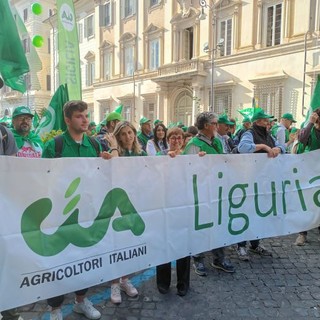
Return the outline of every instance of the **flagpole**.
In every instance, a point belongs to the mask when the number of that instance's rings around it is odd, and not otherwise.
[[[26,83],[27,87],[26,94],[27,105],[30,109],[29,100],[29,88],[30,82],[29,84],[30,80],[30,72],[28,72],[26,77],[27,79]]]
[[[53,23],[51,21],[51,16],[49,16],[49,22],[51,26],[52,30],[52,48],[51,52],[53,57],[53,69],[52,67],[53,73],[52,77],[53,79],[53,92],[57,91],[56,90],[56,65],[55,61],[56,56],[55,47],[55,29]],[[52,89],[51,90],[52,92]]]

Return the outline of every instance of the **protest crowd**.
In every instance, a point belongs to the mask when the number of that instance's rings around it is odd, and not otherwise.
[[[141,115],[138,128],[122,117],[122,105],[109,112],[99,124],[95,123],[91,117],[87,103],[82,101],[80,64],[79,53],[77,32],[80,26],[69,28],[75,15],[68,11],[54,18],[60,21],[62,17],[69,27],[65,28],[64,24],[57,23],[59,30],[63,24],[65,31],[52,29],[52,35],[57,34],[57,42],[68,48],[59,52],[59,87],[41,118],[26,105],[15,106],[11,118],[7,115],[0,120],[0,157],[5,159],[3,163],[10,157],[37,159],[32,161],[47,161],[40,159],[73,158],[101,158],[93,161],[123,161],[117,157],[155,157],[169,161],[177,157],[193,157],[197,161],[202,158],[223,155],[236,158],[238,154],[249,154],[264,153],[269,159],[280,158],[285,154],[301,154],[320,149],[320,102],[316,103],[299,129],[295,125],[296,121],[293,113],[284,113],[279,120],[261,108],[254,105],[245,112],[239,110],[241,118],[230,118],[227,113],[217,114],[212,111],[203,111],[195,115],[194,124],[189,127],[175,118],[176,123],[165,123],[160,119],[149,119],[147,115]],[[208,268],[232,274],[237,270],[229,258],[226,246],[216,247],[212,246],[210,251],[185,255],[175,261],[167,261],[156,266],[156,287],[161,295],[167,295],[172,285],[172,267],[176,268],[176,292],[179,297],[186,297],[190,288],[190,273],[193,272],[203,280],[208,274]],[[26,80],[21,80],[31,70],[16,25],[19,20],[19,15],[11,12],[9,1],[1,1],[2,27],[0,32],[4,50],[0,51],[0,89],[5,85],[24,94],[27,90]],[[258,237],[237,243],[232,247],[239,260],[249,262],[255,255],[272,260],[272,253],[263,244],[263,239]],[[101,319],[99,308],[88,298],[89,286],[78,282],[78,290],[74,292],[73,312],[89,319]],[[122,304],[124,294],[132,298],[140,296],[130,273],[110,280],[111,303],[118,305]],[[62,306],[65,302],[65,295],[49,296],[52,292],[48,289],[46,297],[49,314],[50,320],[63,320]],[[23,320],[18,305],[13,303],[15,297],[4,297],[12,304],[0,312],[0,320]],[[225,2],[229,11],[234,5],[234,14],[238,20],[238,1],[216,1],[210,10],[212,14],[212,28],[215,24],[215,7]],[[214,59],[217,47],[207,51],[211,53],[211,99],[213,103]],[[306,246],[308,234],[306,230],[302,230],[298,235],[294,244],[298,246]],[[158,28],[162,38],[163,30],[151,24],[144,32],[145,39],[152,38]],[[121,35],[121,46],[125,48],[125,60],[136,60],[136,53],[129,59],[130,48],[122,45],[127,39]],[[186,1],[178,1],[182,18],[188,18],[189,12],[186,7]],[[32,45],[40,49],[44,39],[38,35],[32,38]],[[187,33],[183,33],[174,26],[175,42],[179,30],[180,44],[184,43]],[[32,10],[35,16],[41,14],[42,8],[39,3],[32,3]],[[188,42],[196,42],[192,29],[188,27]],[[122,11],[134,11],[131,2],[125,3]],[[89,38],[89,22],[89,18],[84,25],[85,38]],[[30,54],[30,39],[24,36],[23,42]],[[109,42],[104,40],[103,54],[109,54]],[[93,265],[101,267],[98,258],[88,262],[89,268]],[[56,123],[50,127],[49,118],[54,110]],[[292,14],[294,6],[287,1],[286,11]],[[200,1],[202,18],[207,1]],[[105,7],[115,5],[117,1],[106,1]],[[94,64],[89,63],[87,71],[94,72]],[[103,2],[95,1],[95,9],[103,6]],[[109,55],[105,55],[103,59],[105,65],[109,64]],[[132,67],[133,80],[139,70]],[[308,34],[312,33],[309,27],[305,35],[305,48]],[[163,7],[163,3],[155,1],[155,7]],[[61,294],[69,288],[61,284]],[[198,14],[196,20],[198,33],[200,17]],[[157,41],[153,43],[150,51],[155,51]],[[209,106],[199,106],[199,110],[208,110]],[[261,12],[262,1],[256,1]],[[31,45],[34,61],[37,56]],[[277,16],[281,6],[276,3]],[[107,12],[104,18],[100,15],[100,20],[107,20]],[[271,11],[272,7],[268,8],[268,20]],[[63,4],[64,11],[70,6]],[[8,182],[3,181],[3,190]],[[315,0],[310,8],[316,7]],[[50,9],[49,21],[52,27]],[[221,52],[221,42],[221,38],[218,47]],[[179,57],[179,62],[187,59]],[[214,110],[214,102],[209,109]],[[5,251],[3,259],[8,258]],[[45,243],[45,249],[51,246]],[[69,273],[73,269],[65,268]],[[134,81],[134,98],[136,85]],[[87,266],[81,263],[80,268]]]
[[[310,115],[307,124],[300,129],[294,127],[295,120],[292,114],[284,113],[279,121],[260,108],[256,108],[251,115],[244,115],[241,125],[234,119],[230,119],[227,114],[218,115],[212,112],[202,112],[197,115],[194,126],[187,127],[180,123],[171,123],[167,126],[159,119],[154,121],[142,116],[139,130],[122,118],[121,107],[107,115],[103,121],[97,125],[89,120],[88,107],[84,101],[73,100],[65,103],[63,109],[66,130],[44,143],[39,135],[35,133],[33,122],[34,115],[27,106],[17,106],[13,112],[11,128],[5,123],[0,124],[0,155],[34,158],[87,157],[101,157],[107,161],[113,158],[122,157],[153,156],[174,157],[193,154],[203,157],[211,155],[228,154],[233,157],[240,153],[266,153],[269,158],[275,158],[287,153],[302,153],[320,149],[320,108],[313,111]],[[195,273],[203,278],[208,274],[203,253],[191,257],[187,256],[176,261],[177,281],[177,294],[183,297],[189,292],[191,265]],[[250,243],[242,242],[234,246],[240,260],[249,262],[253,254],[271,258],[272,254],[262,244],[262,240],[248,239]],[[136,297],[139,293],[130,280],[130,274],[111,281],[111,302],[120,305],[122,291],[130,297]],[[82,314],[89,319],[99,319],[101,314],[86,297],[88,287],[75,292],[74,312]],[[171,261],[156,267],[156,283],[160,294],[168,293],[171,282]],[[235,269],[225,252],[224,247],[212,250],[211,268],[233,273]],[[61,308],[64,299],[62,295],[57,297],[51,297],[47,302],[50,307],[50,320],[63,320]],[[3,320],[21,319],[18,308],[1,312]],[[308,232],[304,231],[297,236],[295,245],[302,246],[306,244]]]

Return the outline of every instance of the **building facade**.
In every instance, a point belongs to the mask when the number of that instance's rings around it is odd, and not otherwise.
[[[88,42],[92,41],[96,47],[94,54],[88,51],[84,57],[83,62],[87,67],[83,72],[83,79],[87,79],[83,88],[84,96],[93,105],[95,121],[101,120],[105,112],[110,112],[121,102],[124,106],[124,114],[127,119],[136,123],[142,115],[152,119],[160,118],[166,123],[178,121],[191,126],[198,111],[213,109],[217,113],[227,112],[230,116],[242,118],[236,110],[251,107],[254,97],[257,104],[271,114],[278,118],[285,112],[291,112],[301,122],[308,107],[314,84],[319,68],[319,33],[320,25],[319,12],[320,4],[318,0],[247,0],[186,1],[143,0],[94,1],[94,11],[90,12],[94,18],[95,34],[93,39],[86,38]],[[90,63],[94,65],[94,73],[90,72]]]
[[[308,108],[319,69],[320,0],[209,0],[205,1],[193,0],[74,0],[79,36],[83,100],[89,103],[92,120],[100,121],[119,104],[124,104],[123,116],[137,125],[141,116],[162,120],[166,123],[180,121],[187,125],[193,124],[196,114],[201,111],[212,110],[218,113],[227,112],[229,116],[243,119],[236,110],[251,107],[254,98],[257,104],[278,119],[284,112],[291,112],[301,123]],[[51,54],[51,94],[57,88],[58,82],[56,54]],[[56,48],[56,25],[54,14],[51,20],[51,46]],[[52,6],[56,1],[48,1]]]

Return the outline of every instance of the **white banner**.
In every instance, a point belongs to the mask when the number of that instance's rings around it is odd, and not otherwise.
[[[0,311],[92,286],[112,279],[186,256],[246,240],[284,235],[310,229],[319,226],[320,188],[319,160],[320,150],[302,155],[283,155],[271,160],[264,154],[194,156],[117,158],[108,161],[94,158],[28,159],[0,157],[1,178],[0,191],[0,248],[1,256],[0,279]]]

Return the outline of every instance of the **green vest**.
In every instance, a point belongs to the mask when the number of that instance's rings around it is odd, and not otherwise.
[[[144,134],[140,131],[141,132],[138,132],[137,136],[138,140],[142,146],[144,150],[145,150],[148,140],[152,139],[150,138],[152,137],[149,137]]]
[[[214,138],[211,145],[200,139],[196,136],[197,137],[194,137],[190,140],[185,148],[184,153],[184,154],[188,154],[188,150],[192,144],[200,148],[200,151],[203,151],[207,153],[208,154],[223,154],[223,147],[221,142],[218,138]]]

